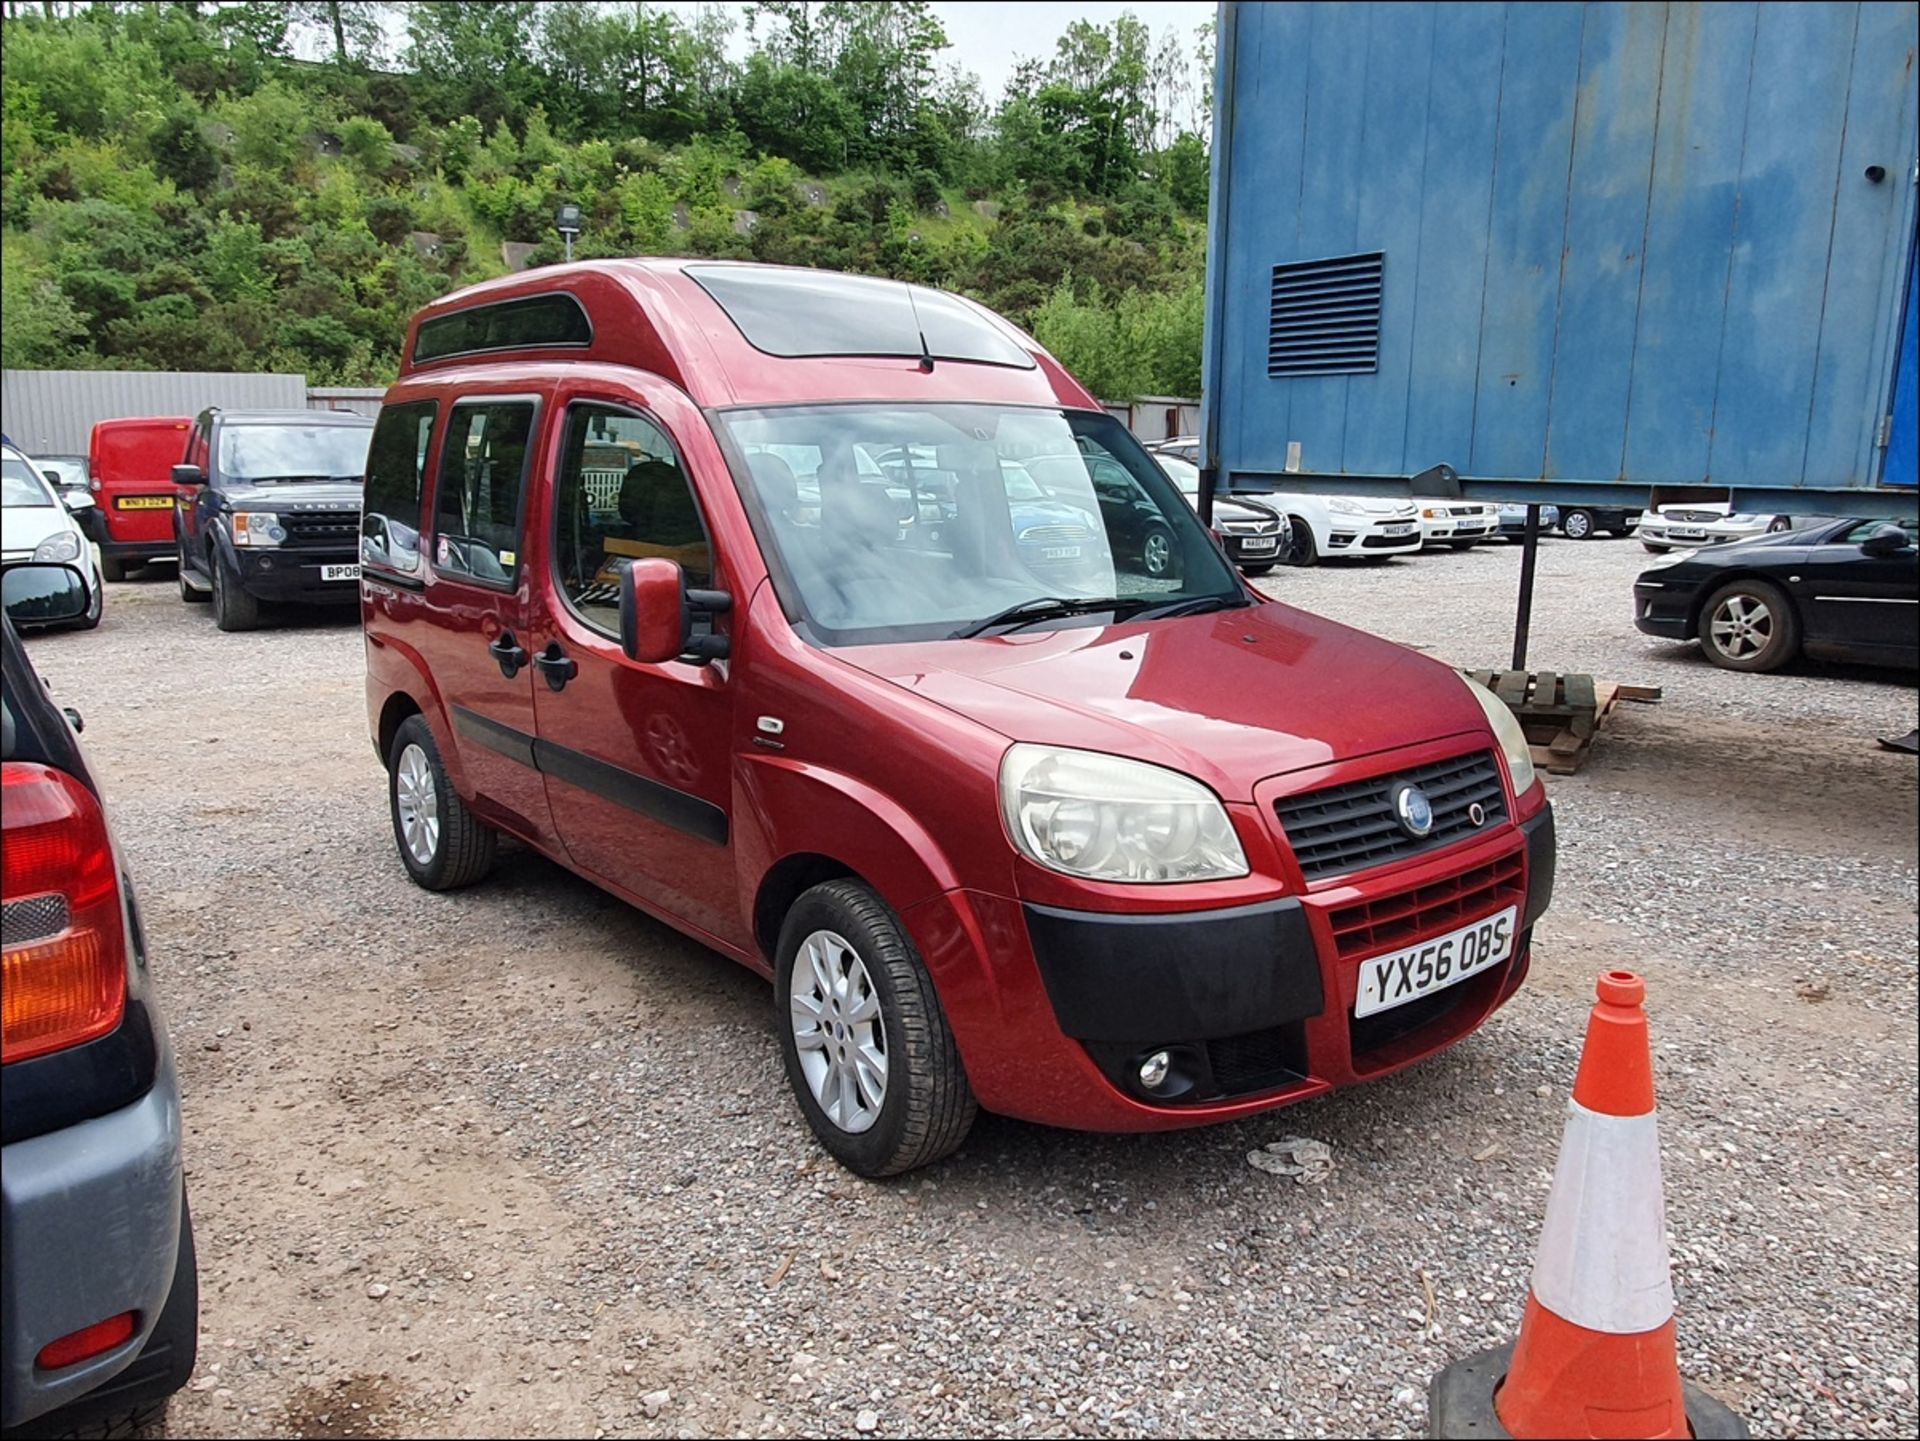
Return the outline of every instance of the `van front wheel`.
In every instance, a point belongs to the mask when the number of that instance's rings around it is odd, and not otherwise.
[[[961,1145],[978,1109],[931,979],[912,943],[889,908],[864,883],[842,879],[819,884],[799,896],[782,925],[776,956],[776,1000],[783,1057],[790,1085],[816,1137],[841,1164],[863,1177],[892,1176],[936,1161]]]
[[[494,862],[497,833],[473,815],[451,784],[426,720],[415,714],[402,723],[394,737],[388,756],[390,808],[397,850],[412,880],[427,890],[440,891],[463,887],[484,878]]]

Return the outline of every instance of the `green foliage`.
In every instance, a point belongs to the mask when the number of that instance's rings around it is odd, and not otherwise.
[[[8,364],[299,369],[325,383],[390,379],[410,312],[458,284],[501,272],[501,241],[532,244],[535,265],[562,254],[552,216],[567,201],[585,215],[577,255],[721,255],[893,276],[965,291],[1032,329],[1108,396],[1198,390],[1201,244],[1208,175],[1201,93],[1176,35],[1154,44],[1139,22],[1077,23],[991,107],[972,76],[940,67],[948,39],[923,0],[772,0],[744,9],[748,53],[734,60],[734,12],[718,7],[538,5],[526,0],[426,0],[406,6],[403,42],[379,0],[245,0],[241,3],[17,7],[6,23],[6,85],[0,88],[0,235],[5,247],[3,340]]]

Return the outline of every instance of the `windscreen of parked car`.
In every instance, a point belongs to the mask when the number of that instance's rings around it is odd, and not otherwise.
[[[371,427],[338,425],[236,424],[221,428],[217,466],[221,481],[277,482],[323,480],[360,480],[363,476],[372,432]]]
[[[54,507],[57,503],[56,499],[24,460],[9,456],[0,461],[0,486],[0,499],[6,508]]]
[[[739,410],[718,418],[788,615],[826,645],[929,639],[975,632],[1014,607],[1033,606],[1035,625],[1068,619],[1045,611],[1048,600],[1119,616],[1243,601],[1234,573],[1169,480],[1112,417],[1085,412],[975,405],[864,404]],[[1018,614],[1004,625],[1030,623]]]

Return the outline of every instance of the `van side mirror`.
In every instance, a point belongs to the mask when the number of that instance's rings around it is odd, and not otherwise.
[[[1870,534],[1861,545],[1862,553],[1867,556],[1882,557],[1899,554],[1912,546],[1912,540],[1902,527],[1891,524],[1881,526]]]
[[[660,664],[683,657],[702,663],[729,655],[729,638],[714,633],[694,634],[692,621],[695,614],[714,615],[729,611],[732,597],[726,592],[686,587],[683,569],[676,561],[655,557],[634,560],[620,572],[620,639],[625,656],[642,664]]]
[[[8,566],[0,575],[0,605],[11,620],[22,625],[50,624],[76,619],[85,615],[91,602],[91,594],[85,577],[77,567],[62,564],[28,563]]]
[[[69,513],[76,513],[94,508],[95,503],[90,493],[84,490],[70,490],[60,491],[60,497],[64,506]]]
[[[171,478],[174,484],[182,486],[204,486],[207,482],[206,474],[199,465],[181,463],[171,466]]]

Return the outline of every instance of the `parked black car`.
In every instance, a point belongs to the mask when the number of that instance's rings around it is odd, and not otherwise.
[[[1616,537],[1630,535],[1641,519],[1642,511],[1638,508],[1578,505],[1560,507],[1558,526],[1563,535],[1576,540],[1590,539],[1603,532]]]
[[[1915,544],[1916,522],[1846,519],[1698,551],[1679,552],[1645,570],[1634,584],[1635,624],[1644,633],[1679,640],[1699,639],[1709,659],[1728,669],[1771,672],[1800,655],[1905,667],[1920,667],[1920,551]]]
[[[52,626],[88,613],[87,578],[73,565],[28,563],[0,573],[6,619],[0,622],[0,767],[5,771],[0,826],[6,1004],[0,1094],[0,1184],[5,1191],[0,1248],[0,1430],[6,1434],[127,1434],[153,1420],[193,1371],[198,1335],[197,1270],[184,1184],[180,1106],[171,1047],[158,1011],[136,899],[76,735],[79,717],[56,706],[20,641],[14,625]]]
[[[200,487],[191,503],[175,509],[182,600],[212,600],[217,625],[228,632],[258,626],[263,602],[351,605],[359,601],[359,527],[363,477],[373,420],[353,413],[318,411],[209,411],[200,413],[189,441],[186,460],[173,468],[175,484]]]

